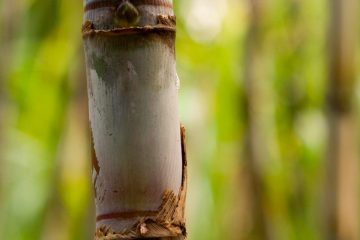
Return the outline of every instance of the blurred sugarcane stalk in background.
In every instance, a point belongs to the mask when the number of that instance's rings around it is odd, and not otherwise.
[[[326,193],[324,201],[326,205],[325,214],[325,234],[324,239],[329,240],[355,240],[359,239],[358,226],[359,228],[358,193],[359,168],[358,159],[358,140],[354,101],[356,72],[355,55],[356,49],[357,21],[356,17],[357,11],[357,0],[348,0],[344,1],[334,0],[330,0],[329,46],[328,95],[327,103],[328,127],[329,134],[327,158],[326,167]]]
[[[247,239],[266,240],[270,240],[270,230],[266,213],[266,200],[264,194],[264,185],[263,174],[261,170],[261,164],[263,161],[263,153],[261,132],[259,129],[259,109],[261,102],[258,94],[260,93],[258,87],[262,80],[259,73],[259,62],[263,48],[261,33],[262,13],[262,0],[249,0],[249,25],[245,39],[244,68],[244,96],[243,100],[244,108],[244,123],[245,127],[244,146],[244,165],[245,171],[242,172],[246,175],[247,189],[248,195],[247,200],[250,207],[249,211],[250,221],[250,235],[244,237]]]
[[[81,73],[81,68],[76,68],[81,59],[77,57],[80,45],[81,36],[78,27],[73,24],[74,21],[80,22],[81,4],[66,0],[62,1],[44,1],[40,0],[28,1],[17,1],[5,0],[1,3],[1,64],[0,73],[2,88],[6,95],[1,94],[1,100],[5,102],[0,121],[7,125],[1,132],[2,143],[0,151],[1,164],[0,223],[1,239],[23,240],[44,238],[61,239],[83,238],[82,217],[85,213],[87,203],[80,195],[69,204],[68,189],[76,184],[76,192],[86,197],[87,181],[79,183],[86,169],[76,172],[76,180],[68,178],[66,183],[62,182],[63,174],[62,153],[59,148],[65,127],[69,99],[71,91],[71,80],[75,80]],[[83,211],[73,209],[80,200]],[[81,159],[77,159],[76,163],[71,166],[71,170],[79,165]],[[64,212],[71,212],[71,218],[68,214]],[[68,187],[65,191],[63,185]]]

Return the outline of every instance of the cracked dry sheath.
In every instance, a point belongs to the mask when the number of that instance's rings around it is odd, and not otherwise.
[[[84,0],[84,18],[83,31],[87,71],[90,121],[93,141],[93,179],[96,208],[96,224],[97,228],[96,239],[141,239],[145,238],[168,239],[185,239],[184,207],[186,187],[186,166],[181,141],[177,96],[177,80],[174,45],[175,39],[175,23],[171,0],[134,0],[130,1],[92,0]]]

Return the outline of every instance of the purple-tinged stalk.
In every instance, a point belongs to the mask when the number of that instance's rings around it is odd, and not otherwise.
[[[90,120],[93,140],[93,179],[96,208],[96,239],[141,239],[145,238],[168,239],[184,239],[186,235],[184,213],[186,186],[186,162],[183,133],[179,128],[178,104],[177,97],[178,79],[176,71],[175,50],[175,19],[171,0],[135,0],[131,1],[85,0],[83,30],[87,71]]]

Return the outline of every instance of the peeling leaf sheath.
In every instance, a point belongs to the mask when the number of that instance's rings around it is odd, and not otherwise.
[[[174,237],[180,240],[186,239],[185,214],[184,216],[187,185],[187,163],[185,139],[185,128],[181,125],[181,141],[182,155],[183,173],[182,184],[178,195],[176,195],[171,191],[165,191],[162,198],[162,203],[160,206],[156,216],[152,217],[145,217],[139,218],[138,222],[130,229],[126,229],[121,232],[115,232],[105,226],[98,228],[95,235],[95,240],[115,240],[128,239]]]
[[[106,29],[95,29],[94,24],[88,20],[83,23],[82,28],[83,37],[96,34],[105,35],[121,35],[140,34],[146,32],[160,32],[165,31],[176,32],[176,16],[170,15],[157,15],[156,17],[157,25],[135,26],[131,26],[120,28]]]
[[[124,35],[141,34],[145,32],[163,32],[165,31],[176,32],[176,28],[169,26],[160,24],[155,26],[134,27],[123,28],[119,28],[108,30],[98,30],[86,28],[82,30],[83,36],[84,38],[89,36],[98,35],[107,35],[109,36]]]

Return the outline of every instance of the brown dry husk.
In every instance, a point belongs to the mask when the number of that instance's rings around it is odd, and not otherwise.
[[[155,217],[148,217],[140,218],[136,224],[132,227],[121,232],[115,232],[105,226],[98,228],[95,235],[95,240],[110,240],[133,239],[156,238],[168,238],[180,240],[186,239],[185,215],[184,217],[187,185],[187,163],[185,139],[185,128],[181,125],[181,141],[183,165],[182,184],[178,196],[172,191],[165,191],[162,198],[162,203],[159,208]]]

